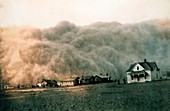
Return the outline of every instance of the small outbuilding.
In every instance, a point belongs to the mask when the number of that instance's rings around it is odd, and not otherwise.
[[[71,78],[66,78],[62,80],[58,81],[58,85],[61,86],[74,86],[79,85],[80,81],[79,83],[79,77],[69,77]]]
[[[101,75],[97,75],[93,76],[95,77],[95,83],[104,83],[111,82],[112,81],[110,76],[106,75],[107,76]]]
[[[82,78],[80,80],[80,84],[91,84],[95,83],[95,77],[93,76],[82,76]]]
[[[42,79],[43,80],[39,83],[37,83],[37,86],[40,87],[57,87],[58,85],[56,80],[52,80]]]

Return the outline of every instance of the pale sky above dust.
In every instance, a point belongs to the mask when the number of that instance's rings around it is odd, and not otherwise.
[[[170,18],[170,0],[0,0],[0,27],[19,26],[29,26],[43,28],[48,27],[55,26],[58,22],[66,20],[71,22],[77,25],[87,25],[91,23],[100,21],[101,22],[107,22],[116,21],[122,23],[134,23],[152,19],[155,19]]]

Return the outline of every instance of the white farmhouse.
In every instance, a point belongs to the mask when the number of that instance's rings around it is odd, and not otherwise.
[[[160,78],[160,70],[157,65],[156,62],[147,62],[145,58],[144,61],[145,62],[138,62],[130,65],[129,69],[126,72],[127,79],[127,83],[142,82],[150,81],[155,80],[161,79]]]

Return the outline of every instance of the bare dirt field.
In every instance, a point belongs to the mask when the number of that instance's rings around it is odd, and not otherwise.
[[[36,88],[32,89],[14,90],[8,90],[0,92],[0,111],[170,111],[170,80],[166,80],[164,81],[157,81],[144,83],[134,84],[121,84],[119,85],[115,83],[110,83],[98,84],[78,86],[73,87],[55,88]]]

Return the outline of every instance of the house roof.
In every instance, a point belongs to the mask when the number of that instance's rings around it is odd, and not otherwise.
[[[157,65],[156,62],[139,62],[137,63],[131,64],[129,68],[126,72],[131,72],[132,70],[136,65],[136,64],[140,64],[145,70],[151,70],[152,71],[156,69],[158,72],[160,70]]]
[[[151,66],[150,68],[149,63],[145,62],[138,62],[138,64],[139,64],[146,70],[151,70]]]
[[[126,72],[128,72],[132,71],[132,70],[135,66],[137,63],[132,64],[130,65],[129,69],[126,70]]]

